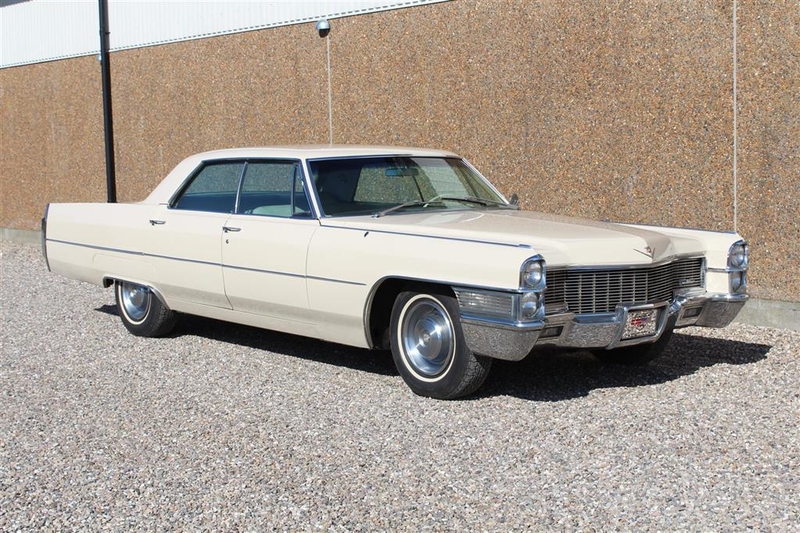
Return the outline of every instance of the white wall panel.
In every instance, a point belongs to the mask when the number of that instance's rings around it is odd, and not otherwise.
[[[440,2],[448,0],[417,0],[395,1],[388,0],[246,1],[225,1],[185,0],[151,1],[108,0],[111,51],[258,29],[315,21],[321,18],[334,18]],[[99,25],[98,2],[90,0],[32,0],[0,7],[0,68],[99,53]]]
[[[88,54],[99,49],[99,19],[97,2],[79,2],[31,1],[0,8],[0,67],[3,67]]]

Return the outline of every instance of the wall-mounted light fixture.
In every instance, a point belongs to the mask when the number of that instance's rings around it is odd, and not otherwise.
[[[320,19],[316,24],[316,29],[318,32],[320,37],[326,37],[330,32],[330,24],[327,19]]]

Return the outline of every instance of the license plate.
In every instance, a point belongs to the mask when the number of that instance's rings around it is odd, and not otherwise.
[[[658,311],[655,309],[648,310],[630,311],[627,316],[627,319],[623,333],[622,339],[629,339],[641,337],[645,337],[655,335],[657,328]]]

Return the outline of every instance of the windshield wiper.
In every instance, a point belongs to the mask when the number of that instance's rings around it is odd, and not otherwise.
[[[498,201],[471,196],[461,197],[439,195],[427,200],[413,200],[391,207],[376,213],[372,216],[378,218],[395,211],[409,207],[419,206],[424,207],[433,203],[440,203],[444,201],[453,201],[480,205],[485,207],[492,206],[514,209],[519,209],[516,206]]]
[[[475,204],[486,206],[495,206],[507,208],[518,209],[514,205],[499,201],[471,196],[463,197],[441,196],[437,198],[441,200],[456,201]]]
[[[425,207],[429,204],[439,202],[442,198],[439,196],[426,200],[413,200],[394,206],[373,214],[373,218],[378,218],[395,211],[409,207],[420,206]]]

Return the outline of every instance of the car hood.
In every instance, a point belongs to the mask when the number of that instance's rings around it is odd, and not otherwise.
[[[647,264],[667,260],[676,255],[703,253],[702,243],[692,237],[669,235],[654,228],[602,222],[538,212],[498,209],[472,210],[390,214],[383,217],[347,217],[322,219],[322,225],[404,234],[508,245],[531,249],[531,255],[538,253],[543,255],[550,265],[576,265]]]

